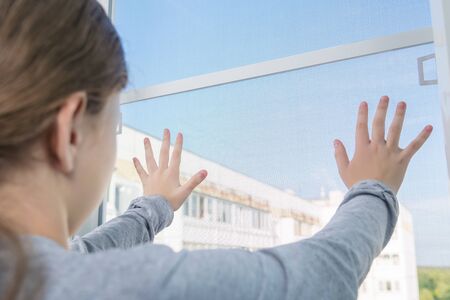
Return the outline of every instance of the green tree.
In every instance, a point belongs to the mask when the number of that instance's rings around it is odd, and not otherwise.
[[[436,299],[443,300],[450,300],[450,283],[448,282],[443,281],[439,281],[434,292],[434,295]]]
[[[433,276],[433,273],[429,272],[423,272],[419,273],[419,288],[422,289],[429,289],[427,290],[433,291],[436,289],[436,285],[435,278],[431,277]]]
[[[433,294],[429,289],[423,288],[425,289],[420,289],[420,300],[434,300]]]
[[[420,300],[450,300],[450,268],[418,268],[418,273],[420,296]]]

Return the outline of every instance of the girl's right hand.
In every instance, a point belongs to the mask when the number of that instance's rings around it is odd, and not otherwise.
[[[137,158],[133,158],[134,165],[142,183],[145,196],[159,195],[164,197],[175,211],[179,209],[195,188],[207,177],[207,170],[202,170],[198,172],[182,185],[180,183],[180,167],[183,144],[183,136],[180,132],[177,136],[172,154],[169,160],[170,144],[170,131],[165,128],[160,152],[159,163],[157,165],[153,152],[149,137],[144,139],[145,154],[147,170],[145,169]]]
[[[371,138],[369,137],[368,126],[368,106],[366,102],[362,102],[359,109],[356,133],[356,141],[355,154],[350,162],[345,148],[342,142],[338,140],[334,140],[335,151],[335,155],[340,176],[348,188],[360,181],[369,179],[378,180],[389,186],[396,195],[405,175],[407,167],[412,157],[423,145],[430,135],[433,129],[431,125],[426,126],[418,136],[404,149],[399,148],[399,142],[406,110],[406,102],[400,102],[397,106],[395,116],[389,130],[387,138],[385,140],[385,122],[389,99],[387,96],[383,96],[380,100],[372,125],[372,134]]]

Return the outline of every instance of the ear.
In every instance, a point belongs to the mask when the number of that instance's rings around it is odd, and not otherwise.
[[[61,171],[67,174],[71,173],[74,169],[74,165],[78,149],[81,143],[83,137],[82,130],[82,123],[85,113],[87,102],[87,96],[86,92],[77,92],[68,96],[63,104],[58,111],[53,129],[50,138],[50,152],[53,158],[55,166]]]

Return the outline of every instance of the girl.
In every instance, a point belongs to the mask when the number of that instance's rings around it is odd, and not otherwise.
[[[400,187],[410,159],[430,135],[432,128],[428,125],[405,150],[398,147],[406,106],[404,102],[398,104],[393,122],[385,138],[385,126],[388,97],[382,97],[374,117],[372,135],[368,134],[368,108],[366,102],[360,105],[356,135],[356,152],[351,162],[341,142],[335,141],[337,165],[342,179],[350,189],[335,215],[326,227],[311,238],[295,243],[254,252],[235,250],[183,251],[175,253],[167,246],[149,244],[155,235],[171,223],[174,213],[193,190],[206,176],[206,171],[200,171],[181,187],[179,181],[179,170],[183,136],[177,135],[173,153],[169,159],[170,133],[165,131],[158,165],[149,142],[145,139],[146,169],[138,160],[134,161],[144,188],[144,196],[134,200],[126,213],[85,236],[68,243],[69,237],[74,234],[93,208],[97,206],[112,174],[116,148],[116,130],[119,108],[118,93],[127,85],[127,73],[123,50],[116,32],[99,4],[94,0],[0,0],[0,240],[0,292],[3,299],[321,299],[356,299],[358,288],[368,271],[372,262],[389,240],[397,221],[398,207],[395,195]]]

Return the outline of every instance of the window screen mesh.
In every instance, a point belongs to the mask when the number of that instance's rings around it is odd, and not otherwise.
[[[107,218],[111,218],[123,212],[131,200],[142,193],[138,177],[130,161],[134,155],[143,159],[143,137],[150,136],[156,155],[159,151],[162,129],[169,128],[173,136],[180,130],[185,136],[181,170],[183,181],[200,169],[208,169],[209,175],[176,213],[172,225],[158,235],[155,242],[166,244],[176,249],[244,248],[252,251],[307,238],[322,228],[341,201],[346,190],[338,175],[334,160],[332,141],[338,137],[346,144],[349,154],[353,154],[356,111],[360,101],[368,100],[371,118],[380,95],[389,95],[391,99],[388,122],[392,119],[395,103],[405,99],[409,105],[400,146],[406,146],[426,124],[431,123],[435,129],[430,139],[414,158],[398,196],[401,203],[400,219],[391,241],[374,263],[369,274],[360,289],[359,299],[419,299],[417,267],[430,266],[439,267],[450,266],[450,206],[444,141],[437,85],[419,86],[417,58],[435,52],[432,43],[255,79],[123,105],[122,109],[124,127],[119,139],[118,159],[108,195]],[[428,1],[289,1],[281,3],[268,1],[229,1],[221,3],[206,1],[117,1],[115,20],[125,44],[132,74],[131,88],[135,88],[257,62],[430,26]],[[424,70],[428,79],[436,76],[434,61],[428,61]]]

